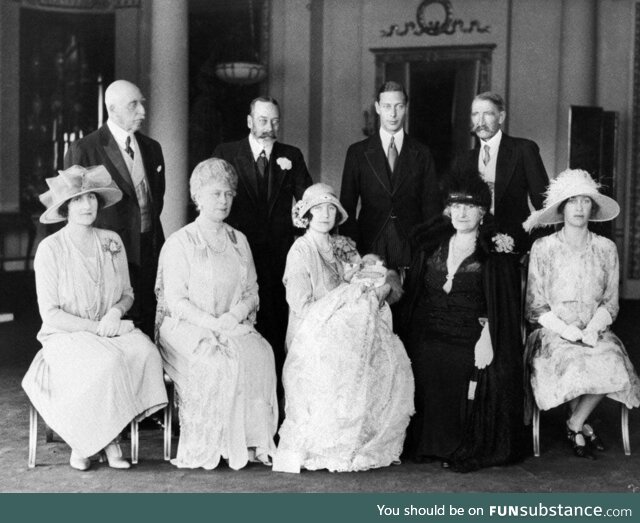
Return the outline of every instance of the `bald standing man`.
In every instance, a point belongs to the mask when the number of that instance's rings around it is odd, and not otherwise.
[[[73,165],[89,166],[94,165],[104,165],[123,193],[123,199],[115,205],[100,211],[95,226],[118,232],[123,241],[129,264],[129,270],[135,297],[134,305],[129,313],[137,326],[153,339],[156,302],[154,289],[158,258],[164,239],[160,218],[165,188],[165,165],[160,143],[138,132],[146,116],[144,104],[146,100],[136,85],[125,80],[116,80],[105,90],[105,103],[109,119],[106,124],[71,145],[64,159],[65,169]]]

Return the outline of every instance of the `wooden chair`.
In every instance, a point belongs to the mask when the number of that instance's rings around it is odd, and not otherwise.
[[[625,404],[620,404],[621,429],[624,452],[626,456],[630,456],[631,454],[628,422],[629,412]],[[533,439],[534,457],[540,457],[540,439],[539,435],[540,425],[540,411],[537,405],[534,402],[533,410],[532,431]]]
[[[172,425],[174,398],[174,384],[165,372],[164,380],[167,387],[169,403],[164,409],[164,460],[168,462],[171,458],[172,442]],[[38,424],[38,413],[34,406],[30,402],[29,419],[29,441],[28,468],[34,468],[36,464],[37,434]],[[138,421],[132,420],[130,427],[131,464],[138,464],[139,434]],[[47,425],[46,430],[46,441],[49,442],[53,441],[53,432]]]

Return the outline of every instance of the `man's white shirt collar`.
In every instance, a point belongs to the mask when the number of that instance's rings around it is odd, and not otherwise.
[[[251,132],[249,135],[249,142],[255,162],[256,162],[261,152],[264,150],[268,161],[270,159],[271,153],[273,146],[273,142],[264,145],[258,142]]]
[[[389,147],[392,135],[393,137],[395,146],[399,155],[401,151],[404,139],[405,134],[402,128],[393,135],[384,130],[381,126],[379,130],[379,135],[381,140],[383,149],[387,156]]]
[[[485,145],[489,145],[490,149],[490,154],[494,155],[494,151],[498,151],[503,133],[500,128],[497,133],[493,137],[486,141],[480,140],[481,146],[483,150]]]
[[[122,150],[126,150],[126,141],[127,137],[131,136],[131,146],[134,151],[138,150],[137,149],[137,143],[135,137],[133,133],[129,133],[123,129],[115,123],[108,119],[107,121],[107,125],[111,133],[114,137],[119,146]]]

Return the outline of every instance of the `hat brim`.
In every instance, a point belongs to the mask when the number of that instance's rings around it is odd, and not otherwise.
[[[602,222],[612,220],[618,216],[620,212],[619,204],[611,198],[597,192],[589,193],[577,194],[573,196],[589,196],[598,206],[597,211],[590,216],[589,221],[596,222]],[[563,202],[569,199],[569,196],[552,204],[543,210],[539,211],[536,222],[539,226],[552,225],[564,223],[564,216],[559,212],[559,208]]]
[[[327,203],[334,205],[340,213],[341,218],[340,221],[335,224],[335,226],[341,225],[346,222],[348,218],[348,214],[340,202],[335,196],[324,194],[316,198],[311,201],[301,209],[301,216],[303,216],[313,208],[317,206],[322,204]]]
[[[103,209],[111,206],[122,200],[122,193],[120,189],[116,187],[103,187],[101,188],[93,188],[81,191],[72,195],[65,199],[56,203],[44,211],[40,217],[39,221],[44,224],[49,224],[58,223],[66,220],[67,218],[59,214],[59,209],[64,203],[69,201],[72,199],[87,193],[94,193],[100,196],[103,202]]]

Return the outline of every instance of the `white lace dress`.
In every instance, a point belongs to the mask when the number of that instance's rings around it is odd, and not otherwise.
[[[227,240],[222,252],[215,252],[203,239],[198,218],[168,238],[161,252],[156,289],[158,295],[157,336],[166,371],[175,383],[178,398],[181,430],[177,456],[172,462],[177,467],[214,469],[224,457],[232,469],[241,469],[250,459],[268,463],[275,450],[274,438],[277,428],[276,376],[272,348],[253,328],[258,302],[258,288],[254,264],[246,236],[226,224]],[[220,316],[229,311],[245,319],[234,330],[217,332],[198,326],[205,315]]]
[[[526,302],[526,316],[528,321],[534,324],[542,314],[551,311],[566,323],[584,329],[598,308],[605,307],[613,319],[617,317],[619,269],[616,245],[606,238],[590,233],[586,247],[580,252],[572,251],[561,231],[537,240],[531,249]],[[527,359],[530,363],[531,384],[536,402],[541,410],[547,410],[584,394],[604,394],[632,408],[640,405],[640,382],[621,340],[609,329],[601,334],[595,347],[565,340],[558,334],[546,328],[538,328],[528,337],[526,351]]]
[[[393,334],[390,310],[386,303],[381,309],[372,285],[344,282],[342,262],[329,263],[321,256],[312,240],[306,235],[294,243],[288,255],[284,279],[290,311],[289,325],[287,334],[288,352],[283,371],[283,381],[285,392],[285,420],[279,432],[280,439],[273,470],[297,471],[300,467],[312,470],[355,471],[387,466],[399,459],[413,407],[414,383],[409,360],[400,339]]]

